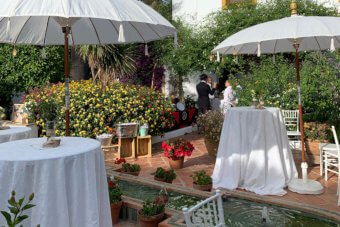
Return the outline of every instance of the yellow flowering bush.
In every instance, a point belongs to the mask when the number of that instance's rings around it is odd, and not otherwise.
[[[90,80],[86,81],[74,81],[70,83],[70,97],[71,101],[70,110],[70,128],[72,136],[90,137],[94,137],[98,134],[107,133],[115,135],[115,125],[120,123],[135,122],[142,124],[147,123],[149,126],[149,133],[152,135],[162,135],[165,131],[173,126],[174,119],[172,115],[173,109],[170,100],[166,98],[163,94],[150,88],[132,85],[115,84],[104,87],[95,84]],[[29,94],[24,97],[24,102],[39,103],[41,100],[50,101],[54,100],[58,105],[58,115],[56,121],[56,134],[61,136],[65,135],[65,120],[64,83],[49,84],[39,89],[37,88],[30,90]],[[39,127],[44,128],[45,119],[42,119],[37,111],[34,115]],[[45,134],[43,129],[42,134]]]

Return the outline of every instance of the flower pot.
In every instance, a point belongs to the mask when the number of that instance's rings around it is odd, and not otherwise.
[[[319,140],[315,140],[313,141],[309,139],[308,138],[305,142],[306,152],[307,155],[309,160],[309,164],[312,165],[319,165],[320,163],[320,151],[319,146],[320,142]]]
[[[168,159],[170,167],[173,169],[179,169],[183,168],[184,160],[184,156],[177,158],[170,158]]]
[[[140,226],[143,227],[157,227],[158,225],[162,220],[164,216],[164,212],[163,212],[160,214],[152,216],[144,216],[140,215],[140,210],[138,210],[138,218],[140,222]]]
[[[111,213],[112,223],[115,224],[118,222],[120,211],[121,207],[123,203],[123,201],[120,201],[120,202],[112,204],[110,204],[111,208]]]
[[[126,174],[137,176],[139,175],[140,171],[134,172],[122,172],[122,168],[117,169],[113,170],[116,172],[120,172]]]
[[[212,184],[206,185],[197,185],[194,181],[193,184],[193,188],[199,190],[204,191],[208,191],[210,192],[212,188]]]
[[[209,155],[216,158],[219,144],[218,142],[211,142],[210,140],[206,139],[204,139],[205,145]]]
[[[163,178],[159,178],[155,176],[154,175],[154,180],[162,182],[170,183],[171,185],[172,181],[168,181],[168,182]]]
[[[164,178],[159,178],[155,176],[154,175],[154,180],[162,182],[166,182]]]

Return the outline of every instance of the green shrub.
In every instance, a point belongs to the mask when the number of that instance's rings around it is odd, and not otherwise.
[[[202,171],[196,172],[191,176],[193,180],[194,183],[198,185],[207,185],[212,184],[212,179],[209,175],[208,176],[204,170],[200,170]]]
[[[70,112],[70,126],[71,136],[91,137],[93,138],[98,134],[107,133],[116,135],[114,128],[116,124],[131,122],[137,122],[141,124],[147,123],[149,126],[149,133],[152,135],[161,135],[173,125],[174,119],[172,115],[173,108],[170,101],[162,93],[146,87],[116,84],[111,85],[103,88],[89,80],[89,81],[70,82],[70,95],[71,99]],[[36,88],[31,91],[25,98],[25,102],[30,102],[53,101],[57,103],[56,134],[61,136],[65,135],[65,126],[64,83],[50,84],[40,89]],[[41,114],[35,112],[30,114],[35,118],[36,122],[42,129],[47,120],[42,118]]]

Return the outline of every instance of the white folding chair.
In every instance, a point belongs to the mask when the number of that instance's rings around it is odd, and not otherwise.
[[[210,226],[223,227],[225,226],[224,214],[223,210],[221,192],[220,190],[216,190],[216,194],[213,196],[199,203],[193,207],[189,209],[187,208],[183,208],[183,212],[185,217],[186,225],[188,227],[198,226],[201,227],[206,227]]]
[[[336,150],[325,150],[324,153],[325,171],[325,179],[327,182],[328,178],[328,172],[332,172],[338,174],[339,176],[340,166],[340,161],[339,163],[340,157],[340,153],[339,142],[337,136],[336,131],[334,126],[332,126],[332,130],[335,142],[336,148]],[[336,170],[328,168],[330,167],[335,167],[336,169]]]
[[[301,147],[301,133],[299,129],[299,111],[297,110],[282,110],[283,118],[284,116],[284,121],[286,128],[290,146],[294,149],[300,149]]]
[[[337,148],[336,149],[336,144],[330,143],[319,143],[320,155],[320,176],[324,175],[323,174],[324,165],[325,159],[325,151],[327,151],[336,152]]]

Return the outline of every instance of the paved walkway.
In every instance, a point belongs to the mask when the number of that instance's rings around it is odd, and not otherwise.
[[[326,209],[335,212],[340,213],[340,209],[337,205],[337,198],[336,194],[337,188],[337,176],[334,174],[330,174],[330,179],[326,182],[323,177],[320,176],[318,167],[308,168],[309,173],[307,178],[319,181],[325,188],[325,192],[320,195],[302,195],[287,190],[287,194],[284,196],[268,196],[280,200],[295,202],[306,204],[319,208]],[[177,178],[172,184],[192,188],[192,178],[190,177],[194,172],[205,169],[208,174],[212,175],[214,167],[215,159],[208,155],[204,142],[204,138],[196,133],[193,133],[183,136],[183,138],[190,141],[194,145],[195,149],[191,157],[185,159],[184,168],[176,171]],[[161,143],[153,145],[151,158],[140,157],[137,159],[128,160],[129,163],[138,163],[141,167],[141,172],[139,176],[144,178],[153,179],[153,175],[151,175],[158,167],[162,167],[166,169],[170,168],[166,157],[164,157],[161,147]],[[294,158],[298,170],[300,170],[300,153],[294,151]],[[106,165],[113,165],[113,163],[107,162]],[[301,177],[301,170],[298,175]],[[247,193],[253,194],[251,191]],[[246,191],[242,190],[238,190],[241,191]]]

